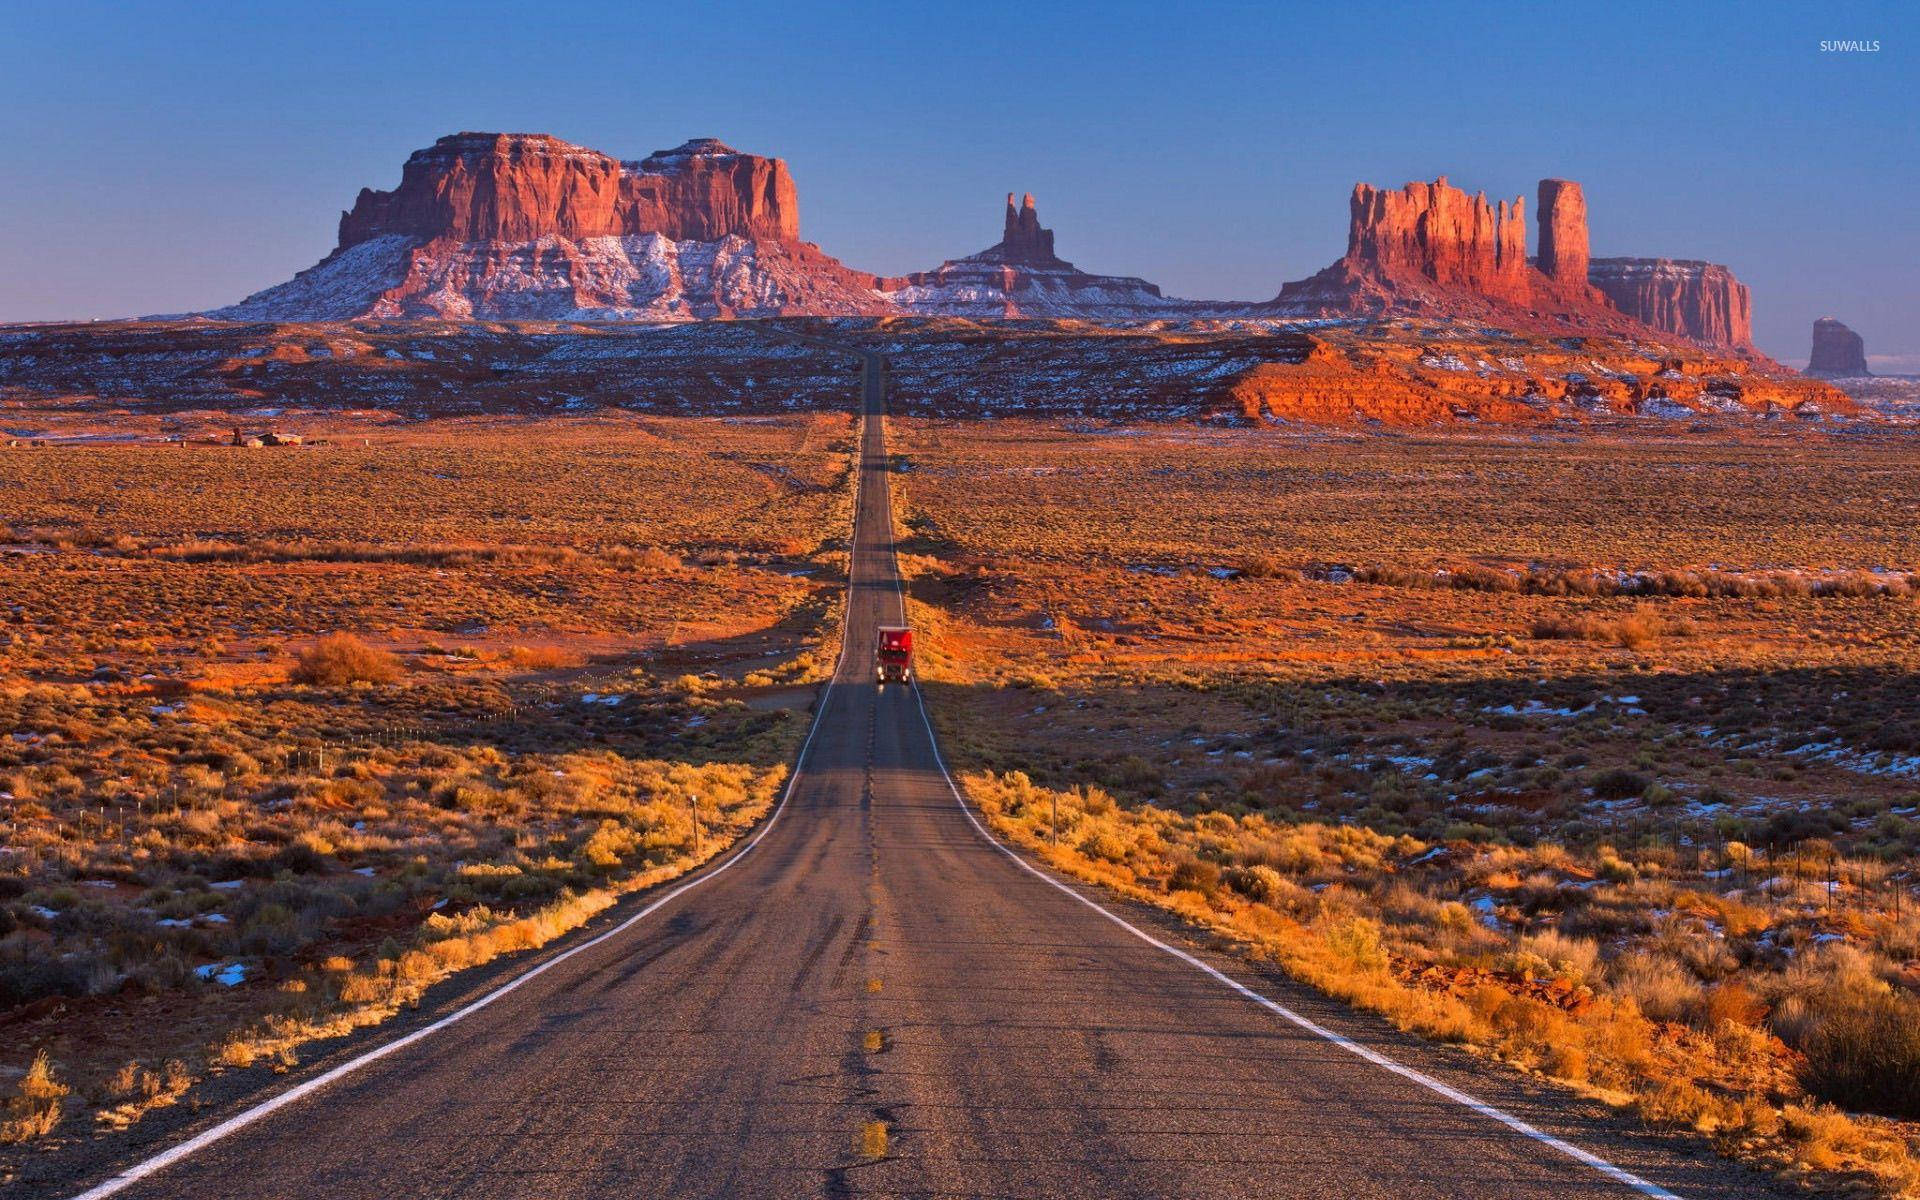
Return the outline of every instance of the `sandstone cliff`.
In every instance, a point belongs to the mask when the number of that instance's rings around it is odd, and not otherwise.
[[[1676,335],[1710,348],[1755,354],[1751,338],[1751,303],[1749,291],[1725,266],[1702,261],[1659,258],[1601,258],[1590,262],[1589,279],[1617,308],[1656,331]]]
[[[1587,245],[1585,205],[1577,184],[1555,180],[1541,182],[1542,239],[1549,249],[1538,267],[1527,256],[1524,199],[1495,203],[1452,187],[1444,176],[1431,183],[1413,182],[1393,192],[1358,183],[1352,194],[1347,252],[1339,261],[1308,279],[1284,284],[1279,295],[1258,310],[1283,315],[1401,314],[1492,322],[1530,330],[1582,331],[1629,335],[1639,329],[1585,282],[1583,263]]]
[[[1432,183],[1412,182],[1395,192],[1357,183],[1350,199],[1350,222],[1347,261],[1392,280],[1405,278],[1464,288],[1486,296],[1522,303],[1529,298],[1523,198],[1491,204],[1482,193],[1469,196],[1442,176]]]
[[[1569,180],[1547,179],[1539,181],[1537,210],[1539,226],[1537,268],[1559,294],[1583,303],[1606,304],[1608,300],[1589,282],[1590,248],[1586,202],[1581,184]]]
[[[441,138],[430,148],[415,152],[404,166],[400,186],[391,192],[363,189],[340,223],[339,249],[387,235],[460,242],[524,241],[546,236],[577,239],[656,233],[674,240],[712,241],[728,236],[779,241],[798,240],[798,205],[793,182],[782,160],[742,154],[714,139],[697,139],[633,164],[546,135],[463,133]]]
[[[1870,376],[1865,356],[1863,339],[1839,320],[1824,316],[1814,323],[1810,359],[1805,373],[1812,376],[1842,378],[1864,378]]]
[[[1543,179],[1538,188],[1539,254],[1526,259],[1522,201],[1495,205],[1450,186],[1444,176],[1432,183],[1411,183],[1391,193],[1360,183],[1353,192],[1347,254],[1311,278],[1283,285],[1280,295],[1257,310],[1278,315],[1402,315],[1482,321],[1518,330],[1680,338],[1711,349],[1759,357],[1751,342],[1751,304],[1748,290],[1724,266],[1689,260],[1590,257],[1586,201],[1578,182]]]

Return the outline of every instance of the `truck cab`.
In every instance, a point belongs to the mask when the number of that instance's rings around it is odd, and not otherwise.
[[[878,629],[878,644],[876,656],[877,683],[882,687],[889,682],[906,683],[912,678],[912,630],[906,627],[883,626]]]

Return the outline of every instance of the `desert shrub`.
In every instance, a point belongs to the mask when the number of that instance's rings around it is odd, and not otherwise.
[[[293,676],[296,682],[324,686],[342,686],[358,682],[378,684],[392,682],[400,676],[400,663],[392,654],[367,644],[351,634],[335,633],[322,638],[299,654]]]
[[[1610,974],[1612,988],[1616,994],[1634,1001],[1643,1015],[1654,1021],[1677,1021],[1698,1006],[1703,999],[1703,989],[1698,980],[1672,959],[1656,953],[1634,952],[1623,956],[1613,964]]]
[[[0,1143],[17,1143],[49,1135],[60,1121],[62,1104],[70,1089],[55,1077],[52,1064],[42,1049],[35,1056],[13,1095],[6,1102],[4,1119],[0,1119]]]
[[[1273,868],[1263,863],[1229,868],[1223,875],[1224,882],[1231,890],[1251,900],[1271,904],[1281,896],[1286,884],[1284,877]]]
[[[1298,580],[1300,576],[1298,571],[1288,568],[1277,557],[1267,554],[1253,554],[1244,559],[1241,568],[1244,574],[1250,578]]]
[[[280,848],[273,856],[273,865],[276,870],[284,870],[299,874],[311,874],[326,870],[328,849],[324,849],[326,843],[310,834],[304,834]]]
[[[520,645],[512,647],[507,654],[512,665],[525,670],[545,670],[571,668],[581,666],[584,660],[579,654],[561,647]]]
[[[1845,829],[1845,820],[1838,812],[1826,807],[1815,808],[1800,808],[1772,813],[1762,827],[1757,840],[1772,846],[1789,847],[1808,842]]]
[[[1530,631],[1533,638],[1540,640],[1572,640],[1597,639],[1600,623],[1590,618],[1553,615],[1538,618],[1532,623]]]
[[[1788,997],[1776,1017],[1775,1028],[1806,1057],[1801,1080],[1813,1095],[1844,1107],[1904,1118],[1920,1118],[1920,1000],[1893,992],[1875,979],[1841,977],[1813,994]]]
[[[1601,799],[1620,800],[1641,796],[1646,792],[1652,781],[1645,776],[1624,768],[1613,768],[1602,772],[1594,777],[1591,785],[1595,795]]]
[[[1210,897],[1217,892],[1220,886],[1220,869],[1215,863],[1189,858],[1175,864],[1169,877],[1168,886],[1169,891],[1192,890]]]
[[[1549,929],[1523,936],[1516,949],[1517,956],[1537,958],[1548,966],[1552,975],[1576,984],[1589,982],[1595,976],[1599,958],[1599,946],[1590,940]]]
[[[1766,1007],[1742,981],[1728,978],[1708,989],[1692,1014],[1693,1023],[1711,1033],[1726,1025],[1754,1027],[1766,1016]]]
[[[1696,624],[1687,618],[1665,619],[1651,608],[1642,606],[1625,615],[1610,619],[1588,614],[1569,616],[1550,615],[1536,619],[1531,626],[1531,635],[1538,640],[1579,640],[1613,642],[1627,649],[1642,649],[1663,637],[1690,637],[1698,632]]]
[[[605,557],[612,564],[629,569],[653,573],[678,572],[685,565],[680,558],[656,546],[634,547],[619,547],[607,552]]]
[[[1327,923],[1321,932],[1323,942],[1336,958],[1356,972],[1371,974],[1384,971],[1389,963],[1381,938],[1381,926],[1375,921],[1360,915]]]
[[[1614,622],[1609,631],[1613,639],[1621,646],[1632,649],[1644,648],[1662,635],[1663,628],[1660,622],[1650,614],[1643,611],[1637,611]]]
[[[0,960],[0,1008],[8,1008],[52,995],[77,996],[88,994],[89,974],[86,964],[77,957],[55,959],[45,955],[32,953],[26,943],[17,941],[22,935],[10,935],[4,947],[6,953]]]
[[[1739,963],[1724,938],[1696,928],[1669,927],[1660,931],[1652,943],[1661,952],[1681,965],[1697,978],[1711,981],[1725,978],[1737,971]]]
[[[624,858],[637,850],[638,840],[632,831],[611,820],[603,820],[581,845],[576,853],[578,859],[591,867],[604,872],[620,866]]]
[[[1124,862],[1128,856],[1128,844],[1115,833],[1105,830],[1095,830],[1079,843],[1078,847],[1079,852],[1089,858],[1115,863]]]
[[[1151,794],[1160,790],[1164,783],[1164,774],[1160,768],[1137,754],[1128,754],[1109,763],[1102,772],[1103,780],[1108,786],[1139,793]]]

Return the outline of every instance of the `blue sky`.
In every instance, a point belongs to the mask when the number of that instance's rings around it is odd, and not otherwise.
[[[996,241],[1003,193],[1032,190],[1064,256],[1093,271],[1144,275],[1178,296],[1264,298],[1336,258],[1344,246],[1347,193],[1357,179],[1390,186],[1439,174],[1499,198],[1531,193],[1543,175],[1581,179],[1588,193],[1595,253],[1699,257],[1727,263],[1754,288],[1758,342],[1782,359],[1804,358],[1812,319],[1834,314],[1864,334],[1871,355],[1912,356],[1902,369],[1920,372],[1920,119],[1920,7],[1891,3],[1589,4],[983,3],[412,3],[248,4],[72,1],[0,4],[0,320],[122,315],[213,306],[288,277],[331,249],[338,215],[361,186],[393,187],[407,153],[457,129],[544,131],[629,159],[701,135],[788,159],[799,185],[803,235],[856,267],[887,273],[924,268]],[[1880,53],[1821,53],[1821,39],[1879,39]]]

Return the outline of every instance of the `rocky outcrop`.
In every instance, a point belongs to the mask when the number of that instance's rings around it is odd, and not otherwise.
[[[1184,315],[1200,308],[1195,303],[1164,297],[1158,287],[1140,278],[1093,275],[1056,256],[1053,231],[1040,225],[1032,193],[1026,194],[1017,208],[1012,193],[1008,193],[1002,241],[972,256],[948,261],[933,270],[879,281],[883,297],[900,311],[911,314],[1021,318],[1143,318]]]
[[[1539,226],[1537,268],[1561,292],[1592,301],[1602,300],[1589,283],[1590,253],[1586,203],[1581,185],[1571,180],[1548,179],[1539,181],[1537,214]]]
[[[1525,303],[1530,294],[1525,247],[1524,199],[1490,203],[1482,192],[1469,196],[1442,176],[1432,183],[1414,182],[1392,191],[1357,183],[1350,199],[1350,225],[1346,261],[1388,279],[1413,279],[1467,290],[1499,299]]]
[[[1438,337],[1415,337],[1411,328],[1403,336],[1371,329],[1359,336],[1324,330],[1303,337],[1309,348],[1301,353],[1273,338],[1264,361],[1226,377],[1223,407],[1245,420],[1370,425],[1433,425],[1467,422],[1514,424],[1644,418],[1691,421],[1716,418],[1827,419],[1857,415],[1859,408],[1832,386],[1796,376],[1749,356],[1719,356],[1686,347],[1650,355],[1644,339],[1529,337],[1508,332],[1489,339],[1484,330],[1462,337],[1437,328]]]
[[[442,138],[408,158],[400,186],[392,191],[361,190],[353,208],[341,215],[339,249],[386,236],[461,242],[526,241],[546,236],[570,239],[656,234],[675,240],[712,241],[731,236],[757,240],[798,241],[798,205],[792,180],[783,161],[740,153],[714,139],[697,139],[634,163],[623,163],[607,155],[540,134],[461,133]]]
[[[327,259],[290,281],[208,315],[247,320],[342,320],[358,318],[553,319],[678,319],[787,314],[870,314],[890,311],[871,275],[853,271],[800,239],[795,184],[782,160],[741,153],[714,139],[697,139],[630,163],[541,134],[460,133],[411,155],[394,191],[364,190],[341,219],[339,245]]]
[[[1308,279],[1285,284],[1278,297],[1257,309],[1272,314],[1309,316],[1398,314],[1491,322],[1532,331],[1633,333],[1639,330],[1572,270],[1586,256],[1585,201],[1577,184],[1555,180],[1541,182],[1543,240],[1551,227],[1551,252],[1539,267],[1527,255],[1524,199],[1495,203],[1452,187],[1444,176],[1431,183],[1415,182],[1393,192],[1359,183],[1352,193],[1347,253],[1336,263]]]
[[[1870,376],[1861,336],[1836,319],[1824,316],[1814,323],[1810,359],[1805,373],[1812,376],[1836,378],[1865,378]]]
[[[1659,258],[1604,258],[1591,260],[1588,279],[1620,310],[1654,330],[1684,338],[1710,348],[1745,353],[1755,353],[1751,338],[1751,303],[1749,291],[1725,266],[1702,261]]]
[[[1003,239],[999,244],[982,254],[998,254],[1001,261],[1041,266],[1061,265],[1054,251],[1054,234],[1040,225],[1032,193],[1025,193],[1019,208],[1015,208],[1013,193],[1008,192]]]

